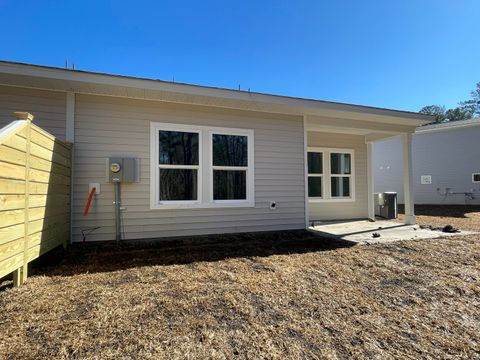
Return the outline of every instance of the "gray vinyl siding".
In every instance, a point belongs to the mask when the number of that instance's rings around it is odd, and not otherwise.
[[[403,188],[403,153],[400,137],[395,137],[380,141],[374,143],[373,148],[374,180],[374,192],[383,192],[388,191],[397,193],[399,203],[404,203]],[[416,161],[416,154],[413,152],[413,165]],[[412,141],[412,148],[415,141],[415,136]],[[418,199],[414,197],[414,201],[418,203]],[[414,185],[416,179],[414,174]]]
[[[24,111],[29,112],[34,115],[34,123],[60,139],[65,141],[66,117],[66,94],[61,92],[56,92],[30,89],[0,85],[0,129],[16,119],[13,112],[18,111]]]
[[[332,133],[316,132],[308,132],[308,146],[313,147],[354,149],[355,165],[355,201],[351,202],[331,202],[309,203],[309,220],[326,220],[368,218],[367,190],[367,150],[364,136]]]
[[[480,183],[472,183],[472,173],[480,171],[480,126],[423,133],[416,133],[413,137],[412,145],[413,159],[414,194],[415,204],[480,204]],[[400,204],[404,202],[403,187],[403,164],[402,147],[399,137],[382,141],[374,144],[375,192],[390,191],[398,191]],[[436,191],[438,187],[443,195],[446,188],[450,188],[452,192],[474,192],[475,199],[466,202],[463,194],[443,196]],[[432,175],[432,185],[421,185],[421,175]]]
[[[140,159],[140,183],[122,184],[122,205],[128,208],[123,214],[125,238],[130,239],[222,233],[293,229],[300,229],[305,227],[304,187],[303,119],[298,117],[183,106],[151,101],[131,100],[108,97],[76,95],[74,188],[73,211],[73,231],[74,241],[81,241],[81,230],[100,226],[87,237],[87,241],[111,240],[115,237],[113,199],[113,186],[105,181],[105,159],[110,156],[136,157]],[[254,129],[255,167],[255,207],[236,208],[157,210],[150,210],[150,122],[158,122]],[[82,213],[88,194],[89,182],[101,182],[101,194],[96,196],[89,214],[85,218]],[[277,210],[269,210],[270,201],[277,201]]]

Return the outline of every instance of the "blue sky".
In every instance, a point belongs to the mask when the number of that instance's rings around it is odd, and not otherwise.
[[[0,0],[0,23],[2,38],[0,45],[0,59],[63,67],[66,59],[79,69],[170,80],[220,87],[250,89],[254,91],[417,111],[425,104],[442,104],[450,107],[469,97],[470,92],[480,80],[480,0],[288,1],[133,1],[34,1]]]

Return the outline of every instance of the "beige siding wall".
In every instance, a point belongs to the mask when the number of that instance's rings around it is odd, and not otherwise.
[[[101,226],[86,237],[88,241],[114,239],[113,186],[105,182],[105,159],[110,156],[139,157],[141,179],[140,183],[122,185],[122,204],[128,208],[123,214],[125,235],[127,239],[204,234],[304,228],[304,187],[303,118],[263,114],[170,105],[154,102],[95,96],[76,95],[73,235],[76,242],[81,240],[81,230]],[[161,122],[254,129],[255,153],[255,208],[194,209],[182,210],[150,210],[150,122]],[[82,213],[88,194],[89,182],[101,182],[101,194],[95,197],[89,216],[83,217]],[[276,201],[278,209],[272,212],[268,206],[271,200]]]
[[[0,85],[0,128],[5,126],[15,119],[13,111],[26,111],[32,113],[35,117],[33,123],[47,131],[56,137],[61,140],[65,140],[66,118],[66,94],[61,92],[55,92],[14,87]]]
[[[316,147],[337,148],[353,149],[355,153],[355,201],[351,202],[335,202],[309,203],[309,216],[310,220],[322,220],[345,219],[364,218],[368,217],[367,196],[367,150],[364,136],[331,133],[315,132],[308,132],[308,146]]]

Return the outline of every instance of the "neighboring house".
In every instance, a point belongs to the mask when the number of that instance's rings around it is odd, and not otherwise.
[[[413,166],[415,203],[420,204],[480,204],[480,118],[475,119],[427,125],[417,128],[413,137]],[[404,203],[402,172],[402,152],[401,143],[398,137],[380,141],[374,145],[375,192],[393,191],[398,192],[399,202]]]
[[[87,240],[111,240],[115,238],[114,186],[108,182],[106,159],[112,157],[138,158],[138,177],[135,182],[121,183],[122,237],[127,239],[270,230],[300,229],[307,227],[310,221],[373,217],[372,143],[386,137],[401,135],[405,153],[404,176],[411,181],[411,135],[417,126],[431,122],[433,117],[416,113],[298,98],[199,86],[154,80],[0,61],[0,126],[12,121],[12,111],[27,111],[35,115],[34,123],[62,139],[74,144],[73,172],[72,241],[82,241],[82,232],[88,233]],[[88,216],[82,215],[91,184],[100,184],[100,193],[95,196]],[[407,223],[415,223],[412,196],[407,199]]]

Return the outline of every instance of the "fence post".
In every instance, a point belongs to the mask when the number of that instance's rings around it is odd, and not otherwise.
[[[25,186],[24,229],[24,256],[23,265],[21,268],[14,272],[14,285],[19,285],[23,284],[26,280],[28,276],[28,235],[29,213],[29,188],[30,166],[30,149],[31,127],[31,123],[34,117],[33,115],[27,112],[15,112],[14,114],[18,120],[27,120],[26,133],[26,147],[25,178]]]
[[[19,268],[13,271],[13,286],[16,287],[20,286],[22,282],[21,273],[21,268]]]

